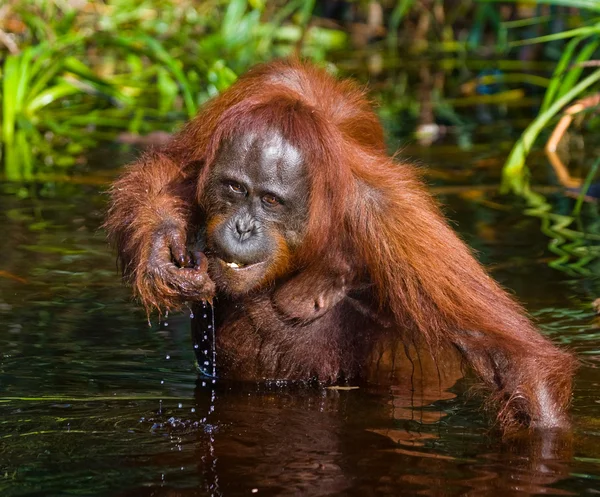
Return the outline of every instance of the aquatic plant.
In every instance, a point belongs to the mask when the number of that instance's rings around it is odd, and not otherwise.
[[[553,118],[560,114],[569,104],[599,90],[600,73],[598,57],[598,49],[600,45],[600,22],[593,16],[588,20],[584,20],[582,26],[546,35],[510,42],[512,47],[555,42],[568,40],[556,65],[551,79],[544,96],[538,115],[529,125],[518,139],[508,157],[503,170],[503,191],[522,195],[536,203],[529,187],[526,159],[540,133],[550,125]],[[581,8],[600,13],[600,3],[593,0],[543,0],[539,3]],[[595,105],[582,105],[576,112],[586,111]],[[587,67],[593,69],[588,73],[584,72]]]

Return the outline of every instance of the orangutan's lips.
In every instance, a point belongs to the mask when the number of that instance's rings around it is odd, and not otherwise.
[[[248,270],[259,267],[265,264],[265,261],[249,264],[245,264],[238,262],[227,262],[221,259],[219,259],[220,264],[225,266],[235,271],[239,271]]]

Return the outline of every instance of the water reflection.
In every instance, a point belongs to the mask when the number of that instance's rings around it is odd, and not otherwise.
[[[600,295],[599,277],[574,278],[548,267],[547,237],[539,231],[539,221],[495,196],[494,188],[474,190],[450,184],[437,192],[464,238],[479,251],[480,260],[493,268],[494,276],[517,294],[550,337],[575,351],[581,360],[573,401],[574,433],[536,433],[500,440],[458,364],[435,368],[426,355],[400,371],[404,378],[397,387],[342,391],[307,388],[219,384],[213,395],[210,384],[197,383],[189,334],[189,313],[170,317],[167,324],[148,326],[145,315],[130,299],[130,291],[122,287],[115,269],[115,259],[99,230],[105,200],[94,184],[29,185],[27,198],[21,200],[16,185],[0,185],[1,258],[0,263],[0,496],[92,495],[157,496],[251,495],[255,488],[257,495],[483,495],[583,494],[595,492],[600,484],[600,452],[599,391],[600,335],[588,303]],[[475,181],[490,184],[481,154],[436,154],[434,147],[425,151],[434,171],[433,182],[448,182],[454,170],[469,170],[473,176],[457,178],[456,183]],[[471,168],[462,167],[469,158],[477,163]]]
[[[464,495],[478,495],[498,491],[518,492],[524,495],[543,493],[569,475],[572,440],[570,435],[551,433],[527,435],[499,443],[481,428],[455,426],[453,436],[448,438],[449,427],[430,427],[414,422],[413,416],[399,416],[392,404],[397,402],[403,405],[410,403],[410,396],[395,395],[386,403],[376,395],[347,392],[274,391],[257,388],[243,392],[225,390],[218,393],[215,406],[216,425],[206,425],[203,429],[174,427],[165,432],[174,445],[175,454],[163,453],[141,463],[170,468],[156,488],[134,489],[119,495],[187,496],[198,495],[246,495],[254,492],[260,495]],[[182,478],[177,476],[177,465],[184,468],[194,467],[199,478],[198,485],[191,488],[179,488]],[[199,388],[196,392],[197,410],[207,409],[207,392]],[[553,488],[552,494],[576,495],[570,491]]]

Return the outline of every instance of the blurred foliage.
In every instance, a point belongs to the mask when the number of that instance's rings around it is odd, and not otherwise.
[[[171,129],[174,124],[194,115],[199,105],[234,82],[237,75],[256,62],[276,56],[287,56],[299,46],[302,55],[321,61],[328,51],[344,45],[345,35],[343,31],[307,26],[314,2],[301,0],[272,2],[237,0],[228,1],[216,0],[203,1],[111,0],[100,2],[45,0],[12,0],[0,7],[0,40],[3,44],[1,74],[2,136],[6,177],[13,179],[32,177],[35,158],[42,157],[48,166],[67,166],[73,164],[78,153],[102,139],[112,138],[119,131],[143,134],[159,129]]]
[[[557,215],[540,194],[531,191],[527,157],[571,105],[600,92],[600,2],[596,0],[539,0],[534,2],[483,0],[217,0],[104,0],[5,0],[0,7],[0,136],[5,177],[10,180],[58,178],[63,170],[85,159],[87,152],[101,141],[127,140],[154,132],[168,132],[193,115],[205,101],[229,86],[240,74],[259,61],[295,54],[320,62],[335,62],[340,71],[369,82],[381,104],[379,112],[392,138],[412,136],[422,146],[452,138],[461,149],[474,150],[482,128],[505,141],[507,151],[516,140],[502,171],[503,190],[523,196],[528,202],[531,214],[541,218],[564,267],[572,263],[586,268],[589,256],[597,257],[587,230],[598,223],[581,223],[581,203],[597,169],[588,165],[588,181],[579,184],[579,209]],[[594,130],[600,123],[593,105],[582,106],[578,123]],[[532,109],[540,110],[532,121]]]
[[[540,218],[541,222],[541,231],[550,239],[548,250],[559,257],[549,262],[549,266],[573,276],[591,276],[599,272],[598,262],[600,258],[600,215],[597,202],[589,202],[584,206],[584,197],[587,192],[600,164],[599,158],[591,168],[570,212],[557,212],[544,196],[536,194],[530,202],[532,206],[525,211],[528,215]]]
[[[340,59],[352,49],[352,60],[366,60],[362,68],[350,67],[352,74],[368,72],[371,80],[384,74],[395,87],[383,98],[382,114],[395,132],[414,133],[421,143],[435,141],[445,129],[452,129],[461,147],[471,147],[473,129],[479,124],[472,117],[474,107],[478,117],[500,118],[505,108],[547,89],[539,116],[519,140],[505,167],[504,189],[527,195],[528,176],[524,160],[537,136],[568,102],[596,89],[600,74],[585,66],[597,58],[600,3],[593,0],[541,0],[534,3],[485,0],[323,0],[266,1],[262,0],[108,0],[102,3],[83,0],[7,0],[0,9],[0,36],[3,163],[8,179],[31,178],[41,157],[46,166],[61,167],[72,165],[82,150],[122,132],[143,135],[156,130],[171,131],[174,125],[195,114],[201,104],[231,84],[239,74],[256,62],[296,53],[316,61]],[[408,126],[395,130],[393,115],[402,115]]]
[[[514,42],[513,47],[545,43],[560,43],[561,52],[542,102],[537,118],[530,124],[515,145],[507,160],[504,170],[504,189],[530,197],[527,171],[525,167],[526,157],[538,136],[554,117],[561,113],[568,104],[593,92],[600,92],[600,60],[598,60],[598,48],[600,44],[600,22],[597,18],[591,17],[574,29],[566,29],[558,32]],[[580,6],[600,13],[600,2],[592,1],[549,0],[545,3],[572,6]],[[586,67],[591,69],[590,73],[585,72]]]

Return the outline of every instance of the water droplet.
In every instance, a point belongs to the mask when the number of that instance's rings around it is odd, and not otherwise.
[[[180,409],[183,407],[182,403],[179,403],[178,405],[178,409],[179,407]]]
[[[207,319],[205,318],[207,318],[207,314],[203,314],[203,318]]]
[[[170,360],[171,356],[170,358],[170,355],[166,355],[165,359],[166,357],[166,360]]]
[[[198,344],[194,344],[194,349],[198,349],[199,347],[199,345]]]
[[[191,408],[191,412],[194,413],[196,412],[196,409],[195,408]]]
[[[190,318],[193,319],[194,318],[194,314],[192,311],[190,314]]]

